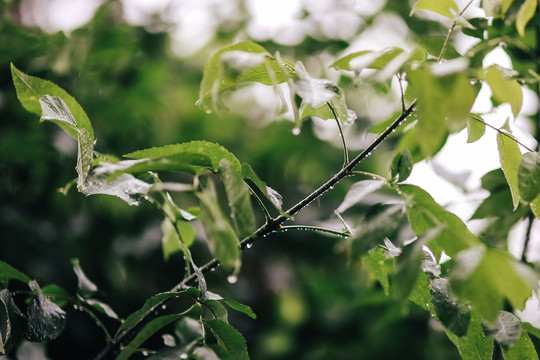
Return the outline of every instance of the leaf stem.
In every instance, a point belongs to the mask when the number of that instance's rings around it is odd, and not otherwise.
[[[349,156],[347,147],[343,131],[341,125],[340,120],[337,115],[334,108],[330,103],[331,102],[326,103],[332,113],[338,127],[342,143],[344,155],[344,163],[343,167],[347,166],[349,163]]]
[[[320,227],[315,226],[303,225],[287,225],[289,226],[284,226],[280,227],[279,231],[296,230],[304,230],[322,232],[331,234],[339,236],[346,238],[350,236],[351,235],[348,231],[346,232],[339,231]]]
[[[437,62],[439,63],[442,61],[444,54],[446,51],[450,38],[453,33],[454,30],[458,23],[457,20],[454,20],[450,29],[449,30],[438,58]],[[459,14],[459,16],[463,15],[463,14],[471,4],[472,4],[473,0],[470,0],[469,2],[463,9]]]
[[[507,133],[497,128],[486,122],[482,119],[480,117],[474,116],[470,116],[470,118],[477,121],[482,123],[492,129],[500,133],[505,136],[514,141],[530,152],[534,152],[535,151],[525,145],[516,138],[510,134]]]

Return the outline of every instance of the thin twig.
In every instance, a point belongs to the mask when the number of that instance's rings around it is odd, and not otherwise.
[[[344,155],[344,168],[349,162],[349,156],[347,147],[343,131],[341,125],[340,120],[337,115],[334,108],[330,103],[331,102],[326,103],[332,113],[338,127],[340,136],[341,137]]]
[[[474,116],[470,116],[470,118],[482,123],[487,126],[505,136],[514,141],[530,152],[534,152],[535,151],[525,145],[516,138],[510,134],[503,131],[498,128],[497,128],[486,122],[482,119],[478,117]]]
[[[450,29],[449,30],[446,38],[438,58],[437,62],[441,62],[449,42],[450,38],[453,33],[454,30],[458,23],[457,20],[454,20]],[[471,4],[472,4],[473,0],[471,0],[463,9],[459,14],[459,16],[463,15],[463,14]]]
[[[239,245],[242,249],[249,248],[255,241],[264,237],[271,233],[279,230],[284,222],[288,220],[300,211],[306,207],[313,201],[332,189],[344,178],[351,175],[354,168],[364,160],[398,127],[413,113],[416,105],[416,99],[397,119],[366,148],[349,163],[325,183],[277,218],[267,222],[252,234],[241,241]],[[156,306],[152,311],[146,314],[136,326],[119,334],[115,342],[111,344],[107,344],[105,348],[97,355],[96,360],[114,359],[118,354],[122,348],[126,346],[141,330],[148,322],[157,317],[164,311],[162,306]],[[186,278],[171,290],[172,292],[179,291],[189,286],[195,285],[197,281],[197,274],[192,274]],[[199,268],[201,273],[206,274],[219,266],[219,262],[215,258]]]
[[[351,235],[349,232],[344,232],[320,227],[305,225],[290,225],[286,226],[281,226],[278,231],[297,230],[304,230],[321,232],[335,235],[347,238]]]

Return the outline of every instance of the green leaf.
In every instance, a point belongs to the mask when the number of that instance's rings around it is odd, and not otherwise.
[[[374,192],[383,187],[387,182],[383,180],[363,180],[355,183],[350,187],[344,199],[341,203],[336,210],[338,213],[342,213],[351,207],[359,203],[368,195]]]
[[[470,219],[472,220],[477,219],[481,219],[493,217],[498,217],[504,214],[509,212],[512,208],[512,197],[510,192],[508,188],[502,188],[504,189],[499,189],[491,193],[478,207]]]
[[[113,165],[119,170],[117,170],[111,174],[111,179],[123,173],[128,173],[132,174],[143,173],[149,171],[160,171],[183,172],[195,175],[196,174],[205,173],[212,168],[212,161],[207,155],[199,153],[189,152],[182,152],[176,154],[154,158],[150,158],[137,160],[127,160],[116,163]]]
[[[8,264],[0,260],[0,281],[6,289],[10,280],[18,280],[27,283],[31,280],[28,276],[14,268]]]
[[[522,200],[526,202],[533,202],[540,194],[540,152],[528,152],[523,155],[519,164],[518,171],[518,184],[519,194]]]
[[[244,179],[248,179],[252,181],[266,198],[279,210],[281,210],[282,202],[282,196],[275,190],[267,186],[265,182],[261,180],[250,165],[246,163],[242,163],[242,176]]]
[[[444,209],[438,204],[434,200],[427,192],[418,187],[410,185],[399,185],[399,189],[406,204],[406,210],[410,226],[414,233],[418,236],[433,228],[440,227],[439,233],[429,241],[429,246],[438,259],[443,250],[447,254],[452,257],[460,251],[481,243],[477,237],[472,234],[460,218]]]
[[[534,201],[530,203],[530,206],[533,213],[537,219],[540,219],[540,194]]]
[[[412,16],[416,11],[421,10],[425,10],[434,12],[448,18],[453,19],[455,18],[455,15],[459,13],[459,9],[457,5],[454,0],[419,0],[414,6],[409,15]]]
[[[316,108],[314,108],[308,103],[304,101],[302,105],[300,119],[304,119],[308,117],[317,117],[324,120],[335,119],[344,124],[350,125],[355,121],[357,117],[355,113],[347,108],[344,90],[336,86],[331,89],[336,92],[333,97],[328,101]],[[331,112],[333,108],[334,112]]]
[[[193,351],[192,355],[194,358],[194,360],[220,360],[220,359],[215,353],[212,349],[205,347],[199,347]]]
[[[52,82],[28,75],[19,70],[11,63],[11,71],[13,80],[19,100],[26,110],[42,117],[42,107],[40,103],[40,97],[47,95],[53,97],[57,97],[61,98],[67,109],[71,111],[72,117],[75,121],[78,129],[85,129],[90,136],[91,141],[93,144],[94,133],[90,121],[82,108],[75,99],[64,90]],[[78,133],[71,123],[59,120],[54,122],[58,125],[68,134],[77,140]]]
[[[246,305],[240,303],[232,299],[224,299],[223,301],[230,307],[234,310],[241,312],[253,319],[256,319],[256,315],[250,307]]]
[[[538,0],[525,0],[521,6],[517,14],[516,21],[516,28],[520,36],[523,37],[525,36],[525,27],[533,17],[535,13]]]
[[[171,255],[183,249],[182,248],[180,241],[184,243],[188,248],[192,244],[196,236],[196,230],[187,222],[180,220],[176,221],[175,225],[172,224],[169,219],[165,219],[161,224],[162,236],[161,240],[164,259],[168,260]],[[180,239],[178,233],[180,233]]]
[[[413,166],[413,162],[412,157],[409,151],[405,148],[401,153],[396,154],[392,161],[391,166],[391,178],[396,181],[399,182],[405,181],[409,176],[412,171]]]
[[[530,323],[528,322],[522,322],[522,328],[526,330],[529,333],[533,335],[538,339],[540,339],[540,329],[537,328]]]
[[[232,164],[226,159],[222,159],[219,164],[219,172],[224,185],[226,194],[231,212],[231,217],[238,235],[243,238],[249,235],[255,231],[255,221],[253,211],[251,204],[250,193],[248,186],[243,182],[241,174],[233,169]]]
[[[468,136],[467,143],[472,143],[478,140],[484,135],[485,131],[485,124],[483,120],[480,116],[475,114],[471,114],[467,121],[467,130]]]
[[[88,278],[80,266],[79,259],[75,258],[71,260],[73,268],[78,280],[78,293],[84,298],[90,297],[98,291],[98,287],[90,280]]]
[[[522,155],[516,142],[512,135],[508,134],[499,133],[497,135],[497,142],[499,155],[501,166],[510,189],[515,210],[519,204],[519,194],[518,171],[519,166]]]
[[[384,251],[381,247],[377,247],[370,251],[361,257],[362,263],[365,268],[369,271],[381,285],[386,295],[389,295],[389,283],[387,267],[386,262],[386,256]]]
[[[502,347],[502,350],[505,360],[535,360],[539,359],[538,354],[533,343],[527,333],[528,332],[522,331],[521,335],[517,341],[513,346],[507,347]]]
[[[517,118],[522,106],[523,98],[522,90],[520,84],[515,80],[509,79],[505,77],[501,68],[496,65],[492,65],[488,69],[484,70],[484,78],[492,90],[494,99],[499,103],[509,103],[511,107],[514,118]]]
[[[378,51],[367,50],[351,53],[335,61],[331,66],[339,70],[343,70],[354,71],[358,73],[363,69],[369,68],[370,69],[382,70],[390,64],[402,54],[407,55],[401,60],[400,67],[408,61],[412,59],[417,59],[420,54],[416,51],[409,53],[405,53],[403,49],[396,47],[388,47],[382,50]]]
[[[240,360],[249,360],[249,357],[247,349],[246,341],[240,332],[239,332],[233,327],[224,321],[217,319],[209,320],[204,322],[210,328],[218,340],[218,343],[225,348],[231,359]]]
[[[43,287],[42,286],[42,290],[43,294],[57,305],[63,307],[68,304],[76,302],[75,298],[64,289],[59,286],[55,284],[50,284]]]
[[[66,320],[66,313],[57,305],[45,297],[37,282],[33,280],[29,282],[29,286],[34,293],[34,295],[30,301],[27,311],[28,325],[25,335],[26,339],[33,342],[41,342],[47,340],[52,340],[58,337],[64,329]]]
[[[501,311],[498,316],[496,322],[492,324],[484,323],[483,324],[484,331],[487,336],[496,340],[500,344],[504,346],[510,346],[516,343],[520,337],[522,331],[521,327],[521,323],[518,317],[511,313],[506,311]]]
[[[460,337],[445,329],[446,333],[449,338],[456,346],[463,360],[492,360],[493,350],[493,340],[485,336],[482,326],[481,320],[478,315],[471,311],[471,317],[466,336],[464,337]]]
[[[189,317],[185,317],[176,323],[176,334],[178,335],[179,339],[182,344],[188,344],[200,339],[203,339],[204,335],[202,323],[198,320]]]
[[[85,303],[86,303],[101,313],[113,319],[121,321],[120,320],[120,319],[114,310],[107,304],[99,300],[95,299],[83,299]]]
[[[86,129],[80,129],[78,133],[78,155],[76,169],[78,174],[77,185],[79,190],[85,187],[85,182],[92,167],[93,161],[94,150],[94,146],[93,139]]]
[[[22,339],[22,334],[26,325],[26,321],[22,313],[14,303],[10,292],[6,289],[2,289],[0,292],[0,355],[6,355],[14,349]]]
[[[210,158],[212,171],[217,173],[219,169],[219,164],[222,159],[228,160],[232,165],[233,169],[239,173],[241,173],[242,166],[236,157],[222,146],[217,144],[205,141],[191,141],[191,142],[167,145],[162,147],[155,147],[137,151],[123,155],[126,157],[136,159],[141,159],[148,158],[153,159],[166,157],[182,153],[191,154],[197,154],[204,155]]]
[[[158,317],[152,320],[147,324],[143,328],[128,345],[124,347],[116,359],[117,360],[126,360],[150,337],[165,326],[174,321],[186,317],[198,317],[202,315],[202,309],[199,304],[194,304],[187,310],[181,313],[166,315]]]
[[[538,287],[538,275],[530,268],[516,259],[507,252],[496,248],[486,248],[483,244],[459,253],[455,258],[455,263],[451,270],[450,280],[452,289],[458,297],[470,301],[472,308],[480,314],[486,321],[494,321],[503,307],[504,301],[508,300],[515,309],[522,310],[527,300]]]
[[[58,124],[68,126],[74,131],[78,131],[77,127],[77,123],[67,105],[62,98],[56,96],[44,95],[39,98],[39,102],[42,110],[41,115],[41,121],[49,120]]]
[[[233,230],[225,216],[222,212],[219,206],[216,190],[213,182],[207,181],[202,187],[202,191],[196,194],[200,201],[201,215],[201,219],[209,244],[211,252],[221,264],[226,271],[231,272],[237,272],[241,265],[239,242]]]
[[[292,89],[302,100],[304,104],[308,104],[312,109],[316,109],[330,101],[339,94],[339,88],[336,84],[329,80],[325,79],[312,78],[308,73],[301,61],[298,61],[295,66],[295,74],[294,81],[292,83]]]
[[[482,6],[486,12],[486,16],[491,17],[498,17],[503,15],[507,12],[511,5],[514,0],[482,0]]]
[[[228,322],[228,312],[227,310],[219,301],[215,300],[207,300],[202,303],[210,312],[211,312],[215,319],[219,319],[223,321]]]
[[[144,316],[151,311],[157,306],[169,299],[176,298],[184,295],[196,298],[200,297],[200,292],[195,288],[190,288],[177,292],[166,292],[155,295],[147,299],[142,307],[138,310],[129,315],[119,328],[115,336],[118,336],[119,333],[125,329],[131,328],[141,321]]]
[[[282,66],[261,46],[255,43],[248,41],[243,41],[236,44],[222,48],[213,54],[206,64],[203,74],[197,105],[209,113],[212,109],[217,110],[224,107],[219,98],[219,93],[226,89],[232,88],[241,83],[254,82],[258,82],[267,85],[274,85],[288,80],[294,72],[291,65],[287,62],[287,66]]]
[[[432,279],[430,287],[431,300],[437,317],[448,330],[460,337],[466,336],[471,317],[470,311],[466,305],[459,303],[450,290],[448,279],[444,278]]]

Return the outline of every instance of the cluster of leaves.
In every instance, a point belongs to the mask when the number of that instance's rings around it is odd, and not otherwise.
[[[363,81],[389,82],[396,73],[408,83],[402,102],[410,102],[416,113],[406,121],[413,126],[402,127],[393,136],[399,137],[396,155],[390,167],[390,178],[368,173],[372,179],[354,183],[335,213],[343,221],[350,263],[360,262],[380,283],[386,293],[399,299],[412,301],[432,314],[442,325],[464,359],[491,359],[495,340],[500,344],[507,359],[538,358],[528,334],[538,336],[538,330],[504,310],[524,308],[525,303],[538,288],[538,273],[503,250],[486,242],[487,235],[473,235],[462,220],[442,207],[422,188],[405,184],[415,162],[432,157],[443,147],[449,135],[467,128],[469,143],[484,137],[486,123],[480,114],[470,114],[481,84],[487,84],[493,92],[493,103],[509,103],[515,118],[520,112],[523,98],[519,79],[535,86],[540,81],[537,73],[515,73],[495,65],[483,70],[481,63],[482,57],[502,41],[512,37],[502,19],[513,19],[513,1],[490,1],[482,4],[487,15],[497,17],[493,26],[483,19],[464,19],[454,0],[438,1],[419,0],[413,9],[431,11],[453,20],[452,30],[458,25],[481,40],[467,55],[445,58],[448,41],[437,51],[422,46],[410,51],[394,47],[380,51],[361,51],[339,58],[331,65],[346,76],[357,77],[367,69],[373,70]],[[151,296],[142,307],[122,321],[114,337],[107,335],[111,344],[118,344],[131,329],[136,329],[134,337],[122,343],[118,358],[126,359],[143,346],[145,341],[173,322],[175,335],[164,334],[166,348],[154,354],[156,359],[172,356],[201,359],[226,358],[248,358],[245,339],[227,321],[227,311],[221,302],[252,317],[253,313],[248,307],[207,291],[203,269],[192,259],[190,247],[197,236],[192,221],[201,220],[210,251],[234,283],[241,266],[241,245],[248,246],[258,237],[276,230],[295,213],[340,180],[331,180],[310,198],[287,211],[281,210],[281,196],[258,177],[250,165],[242,162],[220,145],[205,141],[195,141],[140,150],[123,155],[127,160],[96,152],[93,128],[84,110],[69,94],[53,83],[25,74],[12,65],[12,75],[18,97],[24,108],[57,125],[78,142],[77,177],[71,184],[85,195],[103,194],[116,196],[131,205],[139,205],[144,198],[163,211],[162,246],[165,259],[175,252],[183,252],[187,268],[185,280],[172,291]],[[330,80],[311,77],[302,63],[289,61],[252,42],[241,42],[214,53],[205,67],[198,104],[206,112],[227,110],[221,94],[244,84],[255,82],[274,87],[281,101],[279,112],[291,108],[296,120],[293,133],[299,134],[303,119],[310,117],[335,120],[339,126],[352,123],[357,117],[346,105],[344,89]],[[75,298],[56,286],[40,288],[36,282],[2,262],[2,301],[6,327],[1,330],[2,354],[11,351],[24,336],[31,341],[49,340],[58,336],[64,326],[65,314],[60,307],[69,303],[119,320],[112,308],[94,298],[97,287],[86,278],[78,263],[73,264],[79,280],[79,292]],[[540,153],[531,150],[522,155],[509,121],[496,132],[502,170],[484,175],[483,187],[491,193],[472,218],[493,218],[493,205],[502,202],[515,214],[500,232],[504,232],[530,212],[540,219]],[[351,226],[341,216],[371,193],[383,188],[395,193],[396,204],[377,204],[357,226]],[[536,1],[526,1],[515,9],[516,32],[527,40],[529,22],[536,11]],[[13,301],[8,282],[13,279],[27,283],[29,301],[26,317]],[[404,213],[416,238],[398,247],[392,241],[403,223]],[[198,201],[198,207],[183,208],[172,199],[171,192],[191,193]],[[164,172],[185,173],[191,182],[162,182]],[[266,221],[258,230],[251,202],[254,197]],[[223,211],[218,195],[221,183],[228,203],[227,211]],[[189,304],[180,311],[170,304],[180,298]],[[188,279],[196,279],[199,288],[185,286]],[[351,163],[344,141],[345,169]],[[210,329],[216,342],[207,341],[206,329]],[[290,99],[285,98],[282,86],[288,86]],[[399,125],[400,123],[384,123],[382,127]],[[355,175],[354,171],[341,170],[348,175]],[[450,260],[441,261],[443,252]],[[164,315],[172,307],[175,311]]]

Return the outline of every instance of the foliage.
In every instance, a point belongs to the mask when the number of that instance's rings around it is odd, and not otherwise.
[[[125,150],[106,145],[99,152],[99,123],[89,121],[109,109],[98,106],[89,113],[66,91],[51,81],[26,74],[15,57],[10,72],[17,98],[25,109],[52,123],[76,142],[76,178],[63,187],[65,211],[60,218],[68,216],[73,183],[84,196],[96,195],[105,205],[88,202],[112,219],[114,211],[136,211],[99,195],[110,195],[138,208],[142,215],[132,225],[158,218],[164,260],[176,263],[165,273],[172,276],[168,291],[152,289],[144,294],[136,311],[119,316],[114,309],[124,309],[121,301],[109,300],[86,275],[78,258],[71,261],[78,284],[74,292],[54,284],[44,286],[6,262],[0,262],[1,300],[0,354],[10,354],[26,340],[32,342],[55,341],[68,331],[71,307],[84,312],[95,322],[107,341],[97,359],[127,359],[139,353],[154,358],[249,359],[250,340],[229,317],[229,308],[254,319],[256,311],[229,297],[208,290],[225,282],[211,273],[220,266],[229,284],[236,284],[244,272],[260,272],[260,261],[245,262],[255,241],[280,252],[302,253],[306,247],[325,247],[323,236],[295,251],[293,243],[261,240],[269,235],[278,240],[287,230],[316,231],[339,237],[342,259],[323,248],[332,266],[316,268],[317,257],[311,253],[298,264],[311,263],[303,279],[271,285],[272,276],[280,276],[278,266],[266,280],[268,288],[280,288],[278,303],[281,332],[265,337],[268,344],[277,343],[275,357],[295,355],[286,339],[306,321],[306,328],[348,325],[349,314],[376,305],[385,309],[381,318],[366,327],[384,343],[396,337],[380,335],[408,313],[412,318],[421,307],[424,324],[431,317],[464,359],[490,359],[500,351],[506,359],[537,359],[538,329],[515,316],[538,290],[539,274],[524,254],[519,260],[510,254],[506,242],[511,228],[523,219],[529,227],[523,253],[527,250],[532,224],[540,218],[540,154],[521,143],[509,118],[499,129],[486,120],[490,114],[471,113],[483,87],[491,88],[493,105],[508,104],[514,120],[522,113],[525,85],[540,93],[539,42],[540,22],[536,1],[482,1],[486,17],[465,19],[470,2],[461,10],[455,1],[418,1],[409,12],[413,18],[426,11],[451,20],[449,31],[439,48],[419,43],[412,49],[393,47],[377,51],[365,50],[334,56],[330,66],[339,72],[339,80],[312,76],[303,62],[247,40],[222,47],[210,56],[203,71],[197,103],[206,116],[237,109],[230,95],[255,84],[273,87],[277,99],[276,116],[291,113],[295,125],[284,124],[293,139],[282,148],[280,132],[257,137],[226,115],[211,120],[225,123],[211,130],[232,146],[230,152],[211,136],[163,145],[123,142]],[[426,190],[407,182],[417,162],[431,159],[442,149],[451,134],[466,130],[468,144],[488,136],[487,128],[494,130],[501,167],[483,176],[481,186],[491,194],[478,206],[471,219],[495,218],[482,232],[474,233],[468,223],[436,202]],[[400,89],[401,111],[371,128],[377,135],[356,157],[350,157],[344,129],[364,120],[352,109],[354,101],[346,95],[357,87],[387,87],[395,76]],[[344,159],[339,170],[330,170],[342,160],[340,155],[300,138],[301,129],[310,127],[309,117],[334,123]],[[282,194],[266,185],[277,183],[279,164],[290,157],[291,174],[304,174],[304,185],[315,189],[304,194],[283,186]],[[340,222],[342,229],[304,223],[303,209],[329,191],[338,194],[328,213],[317,211],[317,221]],[[503,42],[516,70],[481,65],[487,53]],[[357,355],[338,343],[313,348],[302,356],[314,358],[345,358]],[[127,87],[121,110],[111,108],[113,115],[128,113],[131,105],[147,97],[136,93],[152,82],[142,77],[140,86]],[[451,40],[458,28],[477,41],[463,56],[452,48]],[[302,289],[323,309],[323,315],[307,324]],[[374,150],[395,143],[382,168],[368,165]],[[84,243],[100,252],[103,245],[92,245],[92,237],[108,236],[98,229],[90,231]],[[163,99],[150,99],[149,116],[159,116]],[[268,164],[247,164],[268,146]],[[392,200],[369,204],[366,199],[379,193]],[[108,270],[128,268],[112,255]],[[146,65],[156,73],[163,64],[149,58]],[[96,15],[95,24],[107,18],[106,9]],[[345,285],[332,278],[341,274],[349,276]],[[331,191],[342,182],[349,187],[345,192]],[[135,289],[148,289],[143,277]],[[120,122],[117,130],[128,133],[128,126]],[[127,274],[136,279],[137,265]],[[383,352],[391,359],[394,355],[388,347]],[[108,153],[117,149],[125,159]],[[366,358],[380,357],[374,349]],[[282,210],[282,201],[295,204]],[[342,303],[356,303],[353,311]],[[141,275],[153,265],[145,263]],[[427,20],[418,27],[438,22]],[[164,79],[164,74],[146,76]],[[527,68],[532,61],[538,68]]]

